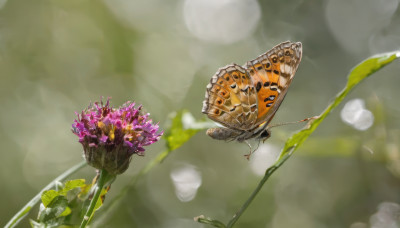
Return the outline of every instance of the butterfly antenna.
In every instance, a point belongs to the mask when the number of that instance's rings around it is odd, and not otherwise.
[[[310,117],[302,120],[291,122],[280,123],[276,124],[272,124],[268,126],[268,129],[275,127],[287,125],[299,123],[304,122],[318,118],[318,116],[313,116],[315,117]]]

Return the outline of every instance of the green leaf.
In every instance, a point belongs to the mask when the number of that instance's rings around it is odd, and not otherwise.
[[[60,194],[65,195],[67,194],[67,192],[75,188],[82,187],[85,185],[85,180],[83,179],[75,179],[77,180],[72,180],[68,181],[65,183],[65,187],[60,191]]]
[[[66,207],[64,211],[58,216],[61,217],[62,217],[70,215],[72,211],[70,207]]]
[[[167,142],[167,147],[170,152],[180,147],[199,131],[216,125],[207,121],[202,120],[197,122],[192,115],[186,110],[182,110],[172,115],[172,124],[167,132],[164,137]]]
[[[68,205],[68,202],[65,196],[64,196],[61,195],[57,196],[49,203],[47,207],[40,212],[39,217],[39,221],[41,222],[45,222],[58,218],[66,209]]]
[[[45,207],[49,207],[47,206],[52,202],[54,198],[60,195],[58,191],[52,190],[47,190],[49,191],[44,191],[41,197],[42,202]]]

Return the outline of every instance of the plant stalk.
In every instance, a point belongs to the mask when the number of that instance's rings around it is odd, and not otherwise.
[[[84,217],[83,218],[80,228],[85,228],[92,217],[95,211],[95,207],[100,197],[102,190],[104,187],[109,175],[107,171],[103,169],[104,170],[100,170],[100,175],[96,183],[95,188],[95,192],[93,197],[91,201],[88,209]]]

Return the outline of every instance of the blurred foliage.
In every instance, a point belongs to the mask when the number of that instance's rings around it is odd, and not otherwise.
[[[4,185],[0,200],[6,207],[0,208],[0,221],[5,223],[50,180],[81,160],[81,147],[70,130],[75,111],[83,109],[89,100],[96,100],[101,96],[112,96],[115,104],[121,104],[128,100],[143,104],[154,119],[165,129],[169,113],[186,108],[197,119],[201,118],[201,105],[207,83],[218,68],[233,62],[241,64],[254,58],[280,42],[287,40],[303,42],[304,51],[303,60],[287,95],[273,121],[278,123],[302,119],[318,114],[345,83],[348,70],[363,59],[374,54],[397,50],[400,46],[400,17],[397,0],[369,1],[347,0],[307,1],[288,2],[275,0],[258,2],[260,17],[247,34],[235,25],[247,26],[246,20],[223,27],[221,24],[252,16],[251,12],[231,7],[220,7],[217,20],[206,28],[220,33],[226,27],[243,38],[230,44],[198,39],[183,16],[190,0],[160,1],[102,0],[98,1],[44,0],[2,0],[0,4],[0,77],[0,141],[3,151],[0,156],[0,180]],[[400,203],[400,138],[399,77],[400,65],[396,61],[359,86],[346,99],[361,98],[375,117],[372,127],[362,132],[343,123],[338,111],[334,111],[304,144],[285,166],[272,177],[235,227],[350,227],[354,224],[369,225],[370,220],[380,209],[382,202]],[[228,221],[260,178],[252,169],[252,164],[241,156],[249,151],[247,146],[233,142],[227,143],[210,139],[201,130],[137,182],[107,216],[95,216],[92,223],[99,227],[200,227],[192,218],[200,214],[208,214],[221,221]],[[189,202],[182,202],[178,199],[170,176],[172,171],[184,164],[192,165],[201,173],[202,183],[195,198]],[[133,178],[165,149],[161,142],[151,147],[144,158],[134,158],[129,170],[116,181],[107,196],[106,207]],[[265,143],[280,148],[298,125],[275,128],[270,139]],[[95,172],[88,167],[75,175],[71,179],[91,178]],[[199,17],[207,23],[206,13],[215,11],[198,7]],[[29,219],[24,219],[18,227],[29,227]],[[31,216],[38,210],[33,208]]]
[[[187,141],[195,134],[201,130],[207,129],[211,126],[215,126],[212,123],[204,121],[196,121],[190,112],[186,110],[182,110],[177,113],[173,114],[172,118],[172,123],[165,135],[166,142],[168,150],[172,151],[180,147]]]

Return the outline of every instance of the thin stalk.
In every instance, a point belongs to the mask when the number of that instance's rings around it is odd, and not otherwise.
[[[265,174],[263,178],[259,183],[255,190],[254,190],[250,196],[242,206],[235,214],[232,219],[228,222],[227,228],[231,228],[237,221],[254,199],[262,188],[265,183],[274,172],[290,157],[291,153],[286,153],[282,158],[277,161],[274,165],[267,169]]]
[[[43,192],[51,189],[55,186],[57,182],[61,182],[78,171],[86,165],[86,161],[82,161],[82,162],[72,167],[66,171],[56,178],[45,187],[26,204],[21,210],[17,212],[5,226],[5,228],[10,228],[14,227],[28,214],[32,207],[36,205],[41,199],[41,196]]]
[[[108,173],[107,171],[103,169],[104,170],[100,170],[100,175],[96,183],[95,188],[95,192],[93,197],[91,201],[88,209],[82,221],[80,228],[82,228],[86,227],[86,226],[92,217],[94,213],[95,210],[94,210],[97,203],[100,198],[101,193],[104,186],[107,181],[108,177]]]

